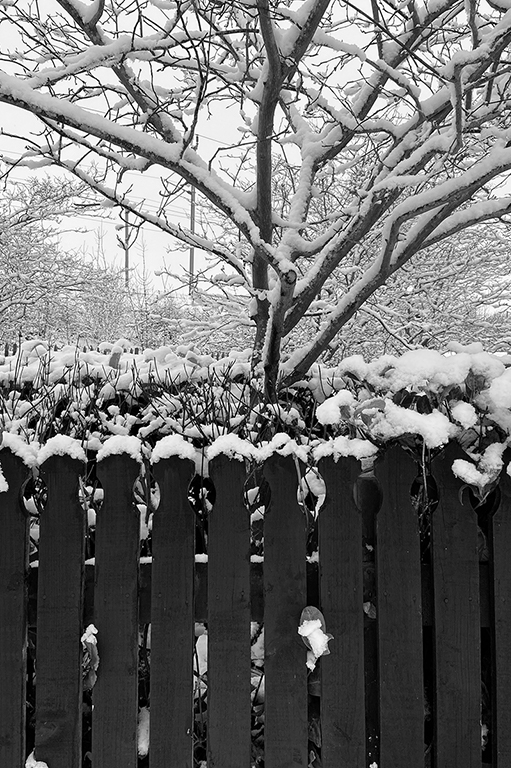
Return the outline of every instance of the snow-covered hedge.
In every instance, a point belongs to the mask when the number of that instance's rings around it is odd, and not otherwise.
[[[453,471],[482,494],[503,469],[503,452],[511,440],[511,357],[487,354],[478,343],[465,347],[454,344],[446,355],[427,349],[406,352],[401,358],[388,355],[368,363],[360,356],[349,357],[333,368],[315,364],[304,380],[281,392],[278,403],[265,402],[257,370],[251,370],[251,351],[234,352],[219,361],[190,347],[163,347],[132,354],[127,341],[100,345],[99,351],[83,351],[70,345],[54,352],[41,339],[23,343],[16,355],[0,359],[0,426],[3,432],[20,437],[34,455],[55,435],[65,435],[79,442],[84,450],[96,454],[110,437],[117,435],[116,450],[122,450],[123,437],[137,437],[146,458],[154,451],[155,460],[169,450],[169,436],[180,436],[181,455],[201,454],[201,461],[220,452],[256,460],[265,458],[272,450],[297,453],[300,459],[310,463],[329,453],[369,458],[390,441],[399,441],[420,459],[456,438],[472,459],[455,461]]]

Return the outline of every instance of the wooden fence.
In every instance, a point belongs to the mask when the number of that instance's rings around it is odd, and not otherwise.
[[[319,563],[307,561],[305,513],[297,500],[297,468],[292,457],[273,456],[263,468],[272,498],[264,516],[264,563],[250,562],[251,526],[244,495],[246,465],[219,455],[210,465],[216,496],[209,518],[207,563],[195,563],[195,515],[187,499],[192,463],[174,456],[153,466],[161,497],[152,525],[152,562],[139,563],[139,512],[133,505],[133,487],[140,468],[132,458],[112,455],[98,465],[97,471],[105,500],[97,518],[94,565],[84,566],[85,513],[77,495],[82,464],[66,456],[52,456],[42,467],[48,497],[40,522],[38,567],[28,570],[28,518],[20,495],[27,471],[20,459],[3,449],[0,458],[9,489],[0,494],[0,767],[21,768],[29,751],[51,768],[81,768],[84,705],[80,638],[91,613],[98,631],[99,667],[93,692],[91,756],[94,768],[191,768],[194,764],[193,650],[195,621],[208,621],[207,703],[207,767],[250,768],[254,711],[251,701],[251,620],[265,622],[264,764],[264,768],[369,768],[470,768],[511,767],[511,477],[502,477],[496,503],[475,509],[450,470],[458,449],[452,445],[432,464],[439,505],[417,515],[418,466],[399,448],[390,448],[376,469],[380,494],[371,480],[358,481],[355,505],[353,490],[361,471],[355,459],[322,459],[318,466],[328,491],[318,518]],[[143,763],[137,754],[139,627],[151,622],[150,679],[150,749]],[[331,654],[320,659],[314,687],[306,666],[306,649],[297,632],[301,611],[308,603],[319,607],[326,618]],[[36,643],[35,743],[26,744],[27,680],[27,639]]]

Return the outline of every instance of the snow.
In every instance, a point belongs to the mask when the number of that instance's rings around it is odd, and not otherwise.
[[[33,751],[28,757],[25,763],[25,768],[49,768],[48,763],[41,761],[36,761]]]
[[[163,459],[169,458],[172,456],[177,456],[184,459],[190,459],[195,462],[197,451],[190,442],[184,439],[182,435],[174,434],[165,437],[158,441],[154,447],[151,454],[151,463],[154,464]]]
[[[323,457],[332,456],[336,462],[341,457],[346,457],[351,456],[360,459],[369,458],[375,456],[378,452],[378,447],[369,441],[358,438],[350,438],[343,436],[338,437],[323,443],[314,448],[313,453],[315,460],[318,461]]]
[[[260,461],[264,461],[272,455],[276,453],[282,456],[294,456],[298,459],[306,463],[310,452],[310,446],[304,444],[300,444],[285,433],[277,433],[271,440],[263,445],[259,450],[258,455]]]
[[[484,352],[483,345],[479,342],[475,342],[468,344],[464,345],[454,341],[450,341],[447,345],[447,350],[456,353],[463,353],[474,354]]]
[[[489,445],[482,454],[479,465],[482,470],[494,476],[500,472],[503,466],[503,453],[507,446],[507,442],[505,443],[494,443]]]
[[[39,449],[37,459],[39,466],[53,455],[58,455],[62,456],[67,455],[74,459],[84,462],[88,461],[87,460],[85,452],[80,441],[66,435],[58,435],[51,438]]]
[[[138,716],[137,741],[137,748],[139,757],[144,757],[148,754],[150,739],[150,713],[148,707],[141,707]]]
[[[96,636],[98,631],[94,624],[89,624],[86,629],[81,638],[81,642],[91,644],[97,645],[97,640]]]
[[[450,439],[455,437],[458,432],[458,428],[450,422],[448,418],[436,409],[431,413],[421,413],[397,406],[390,400],[386,402],[384,415],[377,417],[372,427],[373,434],[385,440],[389,440],[405,434],[417,434],[422,436],[427,447],[432,448],[438,448],[448,443]]]
[[[475,464],[471,461],[462,459],[458,459],[453,462],[452,468],[454,475],[468,484],[473,486],[483,492],[497,479],[503,468],[503,455],[508,443],[491,443],[485,450],[482,455],[472,457],[478,462]]]
[[[500,408],[511,409],[511,368],[504,371],[500,376],[492,381],[489,390],[489,396],[495,407]]]
[[[9,487],[6,479],[3,473],[1,466],[0,467],[0,493],[9,491]]]
[[[257,460],[259,456],[258,451],[250,443],[233,434],[219,436],[207,450],[207,457],[210,461],[215,457],[222,454],[242,462],[244,459]]]
[[[140,439],[133,436],[115,435],[106,439],[96,457],[98,462],[111,455],[116,455],[125,454],[136,461],[142,464],[142,443]]]
[[[454,419],[463,427],[467,429],[476,425],[478,418],[475,408],[469,403],[463,402],[459,402],[451,407],[451,412]]]
[[[506,370],[503,360],[494,355],[489,354],[485,352],[477,352],[471,354],[471,371],[476,375],[482,376],[488,381],[499,378]]]
[[[393,366],[384,375],[393,392],[408,387],[427,387],[434,390],[464,382],[470,369],[471,361],[470,355],[463,353],[452,356],[445,356],[436,351],[420,349],[408,351],[395,361]],[[368,380],[378,381],[380,377],[376,362],[369,366]]]
[[[28,468],[36,466],[37,462],[38,443],[27,444],[20,436],[7,432],[3,432],[0,447],[2,449],[9,448],[11,452],[21,458]]]
[[[482,488],[487,484],[489,477],[483,473],[479,472],[474,464],[467,460],[461,459],[457,459],[453,462],[452,469],[454,475],[466,483],[477,487]]]
[[[313,616],[315,610],[310,607],[302,611],[302,620],[298,630],[308,648],[306,665],[312,671],[315,667],[317,661],[321,656],[331,654],[327,644],[333,638],[331,634],[326,634],[323,630],[322,614],[316,610],[316,612],[321,618],[304,619],[303,617],[307,610]]]
[[[353,394],[347,390],[342,390],[326,400],[316,408],[316,416],[319,422],[324,425],[331,424],[338,424],[342,417],[341,409],[355,405],[356,400]]]

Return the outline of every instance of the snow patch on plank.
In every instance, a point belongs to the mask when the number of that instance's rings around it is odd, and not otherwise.
[[[350,438],[343,436],[338,437],[321,444],[314,448],[313,453],[315,460],[318,461],[323,457],[332,456],[336,462],[341,457],[353,457],[360,460],[361,459],[370,458],[374,456],[378,453],[378,447],[369,441],[358,438]]]
[[[169,458],[173,456],[177,456],[184,459],[189,459],[195,462],[196,458],[197,452],[193,445],[178,434],[173,434],[165,437],[158,441],[152,450],[151,459],[151,463],[155,464],[161,460]]]
[[[37,459],[39,466],[52,456],[57,455],[62,456],[66,455],[83,462],[87,461],[86,455],[81,442],[78,440],[66,435],[56,435],[48,440],[38,451]]]
[[[18,435],[7,432],[3,432],[0,447],[2,449],[8,448],[14,454],[21,458],[25,465],[31,468],[37,465],[37,456],[39,447],[39,443],[35,442],[28,444]]]
[[[116,455],[125,454],[139,463],[142,463],[142,443],[140,439],[134,436],[120,435],[115,435],[108,438],[102,446],[97,455],[97,462],[101,461],[111,455]]]

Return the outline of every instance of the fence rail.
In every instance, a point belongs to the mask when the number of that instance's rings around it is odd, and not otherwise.
[[[320,460],[319,470],[328,491],[317,520],[319,563],[307,558],[307,520],[297,494],[297,472],[294,458],[275,455],[263,467],[271,498],[264,515],[264,562],[251,562],[251,518],[244,498],[247,476],[244,463],[220,455],[211,462],[210,473],[217,497],[208,516],[208,552],[196,562],[196,516],[189,503],[189,484],[195,470],[188,460],[172,457],[153,466],[161,497],[153,518],[151,560],[140,561],[140,514],[133,502],[133,488],[141,467],[126,455],[109,456],[96,467],[105,497],[96,524],[94,562],[85,560],[86,515],[78,493],[83,464],[67,456],[53,456],[41,466],[48,496],[40,521],[37,567],[28,567],[29,517],[22,499],[27,467],[7,449],[0,451],[0,463],[9,488],[0,497],[0,766],[22,767],[29,751],[51,768],[82,768],[84,706],[81,635],[91,619],[96,627],[100,662],[93,691],[91,759],[94,768],[192,768],[194,764],[194,622],[207,621],[207,765],[211,768],[250,768],[252,764],[251,621],[264,622],[264,764],[264,768],[369,768],[456,768],[508,768],[511,764],[511,477],[503,475],[493,503],[475,507],[450,469],[460,450],[452,445],[432,463],[437,500],[418,515],[418,467],[401,448],[390,448],[375,469],[379,491],[353,458]],[[297,632],[301,611],[307,604],[321,608],[332,636],[329,655],[319,659],[319,673],[307,674],[306,649]],[[141,763],[136,749],[139,711],[139,629],[151,623],[150,675],[150,744],[148,757]],[[36,693],[33,737],[27,727],[27,679],[34,678],[26,648],[36,643]]]

